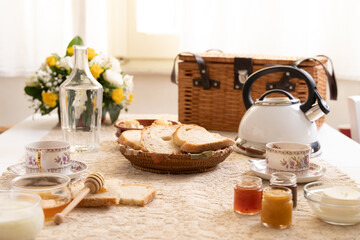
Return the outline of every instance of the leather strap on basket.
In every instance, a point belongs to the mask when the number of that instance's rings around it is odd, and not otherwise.
[[[293,63],[293,66],[298,67],[299,67],[299,65],[305,61],[315,61],[319,63],[323,68],[327,76],[329,86],[330,94],[330,99],[333,100],[337,100],[337,84],[332,60],[328,57],[324,55],[318,55],[315,57],[325,57],[331,64],[331,75],[330,73],[324,64],[319,60],[315,58],[303,58],[298,60]]]
[[[178,84],[178,82],[176,78],[175,67],[176,69],[176,63],[180,55],[186,53],[186,54],[190,54],[194,56],[198,66],[201,78],[200,80],[198,79],[193,79],[193,82],[194,86],[201,86],[206,90],[212,88],[210,87],[220,88],[220,82],[218,81],[214,81],[209,79],[209,75],[205,62],[203,58],[195,54],[189,52],[185,52],[179,54],[175,57],[171,74],[171,81],[176,84]]]
[[[242,88],[246,81],[249,75],[251,75],[253,70],[253,62],[251,58],[243,58],[235,57],[234,60],[234,89],[237,90],[242,90]]]

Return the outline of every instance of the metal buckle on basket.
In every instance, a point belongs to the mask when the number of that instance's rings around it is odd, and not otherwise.
[[[211,88],[215,88],[219,89],[220,87],[220,81],[211,80],[210,78],[209,82],[210,80],[210,86]],[[193,79],[193,86],[196,87],[202,87],[202,80],[200,79]]]
[[[248,77],[248,71],[245,69],[241,70],[238,70],[238,79],[240,84],[235,84],[234,88],[237,89],[241,89],[244,84],[245,84],[246,80]]]

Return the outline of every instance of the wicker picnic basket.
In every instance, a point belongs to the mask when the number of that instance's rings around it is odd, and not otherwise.
[[[172,174],[186,174],[204,172],[210,171],[215,169],[217,165],[225,160],[233,151],[233,146],[215,151],[209,151],[197,154],[184,153],[178,154],[164,154],[144,152],[140,150],[135,150],[129,147],[119,144],[119,150],[127,160],[129,160],[133,167],[141,170],[155,173]]]
[[[200,54],[184,53],[178,55],[178,80],[176,81],[175,67],[176,57],[171,78],[173,82],[178,83],[178,108],[179,121],[183,123],[195,123],[208,129],[230,131],[237,131],[242,117],[246,111],[242,101],[242,87],[247,77],[252,73],[269,66],[276,65],[295,65],[305,70],[312,76],[316,83],[318,91],[323,98],[326,99],[326,86],[329,78],[333,78],[331,81],[330,91],[331,99],[336,99],[337,91],[334,73],[330,74],[326,68],[328,58],[324,56],[320,56],[315,58],[301,59],[297,57],[274,57],[241,55],[208,52]],[[253,99],[257,99],[264,93],[269,90],[276,88],[283,89],[291,93],[294,97],[299,98],[302,103],[307,99],[307,86],[304,80],[287,77],[286,73],[273,73],[263,77],[254,83],[251,94]],[[324,116],[316,121],[316,123],[319,129],[325,120]]]

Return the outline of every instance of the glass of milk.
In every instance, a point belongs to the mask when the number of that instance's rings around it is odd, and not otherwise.
[[[12,191],[0,191],[0,240],[14,240],[21,239],[25,240],[30,239],[35,239],[36,235],[40,232],[43,226],[44,222],[44,214],[41,205],[41,198],[37,195],[32,193],[28,193]]]

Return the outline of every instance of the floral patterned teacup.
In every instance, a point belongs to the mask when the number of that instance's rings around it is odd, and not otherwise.
[[[68,173],[71,167],[70,164],[70,144],[66,142],[58,141],[40,141],[31,143],[25,146],[25,159],[26,169],[27,173],[43,172],[64,173]]]
[[[292,142],[273,142],[266,144],[266,164],[268,173],[279,171],[293,172],[298,175],[307,173],[309,169],[310,165],[310,161],[311,147],[309,144],[296,143]]]

